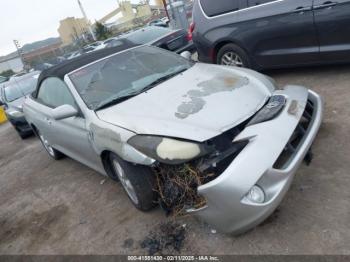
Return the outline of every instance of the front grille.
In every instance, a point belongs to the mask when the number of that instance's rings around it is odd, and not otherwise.
[[[286,146],[278,158],[273,167],[273,168],[278,169],[282,169],[287,166],[290,161],[292,160],[294,155],[297,151],[302,142],[305,135],[310,125],[314,111],[314,105],[309,99],[305,108],[305,109],[301,118],[298,124]]]

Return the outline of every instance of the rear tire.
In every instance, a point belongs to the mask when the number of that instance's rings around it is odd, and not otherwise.
[[[37,135],[43,146],[46,151],[49,155],[51,157],[56,160],[62,159],[65,156],[62,153],[52,147],[43,135],[37,129]]]
[[[121,184],[128,196],[131,201],[136,208],[142,211],[148,211],[154,208],[157,204],[157,194],[154,190],[155,186],[155,177],[152,171],[149,167],[138,165],[134,165],[130,163],[123,160],[114,153],[110,153],[109,158],[110,162],[111,172],[108,172],[109,176],[114,180],[119,180]]]
[[[217,64],[221,65],[232,66],[242,67],[251,68],[251,63],[248,54],[241,48],[235,44],[229,43],[231,44],[227,44],[220,49],[217,55]]]

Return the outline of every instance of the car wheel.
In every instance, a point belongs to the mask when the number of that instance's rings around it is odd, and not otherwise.
[[[250,68],[251,65],[248,56],[244,50],[238,46],[234,44],[227,44],[220,49],[217,56],[217,64],[229,66],[244,67]]]
[[[51,146],[46,138],[39,132],[37,134],[43,146],[49,155],[50,156],[54,159],[57,160],[61,159],[64,155],[60,152],[55,149]]]
[[[152,171],[149,167],[138,165],[134,165],[123,160],[116,155],[111,152],[110,157],[111,171],[109,175],[114,180],[118,179],[128,196],[131,201],[136,208],[142,211],[148,211],[155,207],[157,203],[157,195],[154,190],[155,186],[155,177]]]

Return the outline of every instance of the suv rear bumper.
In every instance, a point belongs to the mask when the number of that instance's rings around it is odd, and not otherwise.
[[[242,233],[254,227],[266,219],[276,208],[280,203],[288,190],[296,172],[309,150],[321,125],[323,113],[323,102],[320,96],[314,92],[298,86],[289,86],[284,89],[274,93],[286,96],[287,104],[279,116],[273,120],[246,127],[234,141],[249,139],[249,143],[224,172],[216,179],[198,188],[198,192],[206,198],[208,205],[198,210],[188,210],[223,232],[237,234]],[[313,111],[307,127],[296,149],[282,168],[278,169],[274,166],[297,128],[305,112],[308,101],[313,104]],[[245,196],[254,185],[258,185],[265,192],[265,200],[263,204],[253,202]]]

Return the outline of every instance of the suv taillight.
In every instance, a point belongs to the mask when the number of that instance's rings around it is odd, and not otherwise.
[[[193,33],[195,29],[195,24],[193,21],[190,25],[188,32],[188,33],[187,37],[188,41],[192,41],[193,37]]]

